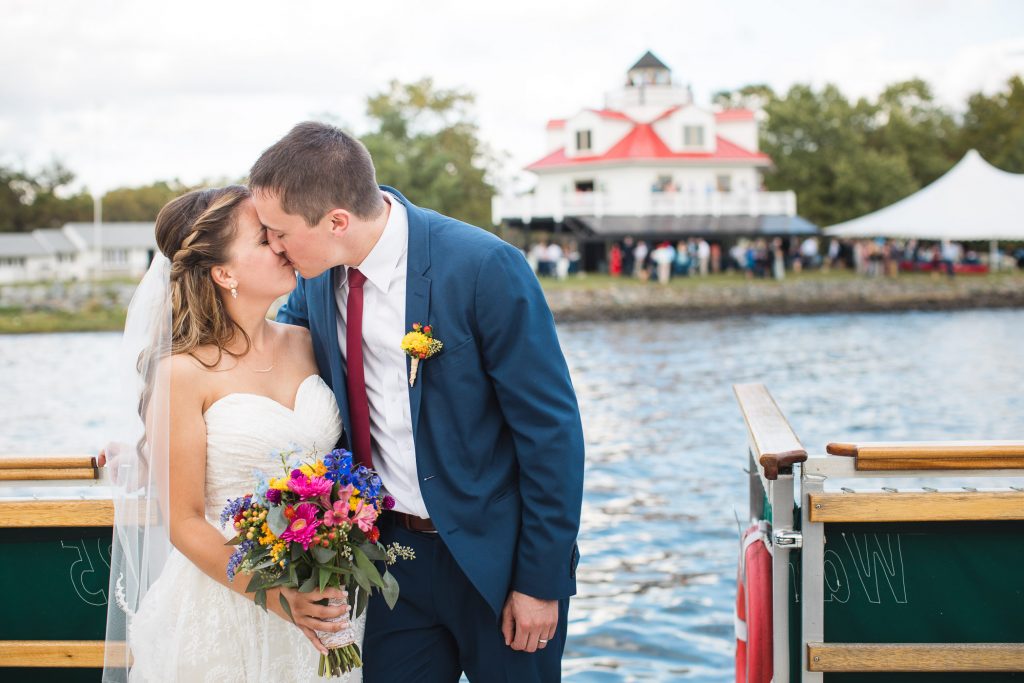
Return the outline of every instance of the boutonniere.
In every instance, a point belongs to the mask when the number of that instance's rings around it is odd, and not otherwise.
[[[420,361],[430,358],[442,349],[443,343],[433,337],[432,329],[430,325],[425,326],[414,322],[412,331],[404,336],[401,342],[401,347],[411,359],[409,382],[410,387],[413,387],[417,376]]]

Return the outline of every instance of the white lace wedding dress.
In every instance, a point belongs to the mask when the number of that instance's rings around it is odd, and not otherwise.
[[[207,576],[176,549],[130,622],[130,640],[134,662],[130,676],[131,681],[230,682],[259,683],[321,680],[318,676],[319,653],[296,626],[256,606],[251,598],[239,595]],[[318,375],[311,375],[298,386],[294,411],[268,397],[243,393],[231,393],[211,405],[204,415],[207,429],[206,497],[206,519],[219,529],[219,516],[226,501],[252,492],[254,468],[273,476],[281,476],[280,463],[273,462],[270,451],[294,446],[323,455],[334,447],[342,431],[338,408],[332,391]],[[354,624],[358,644],[362,644],[365,613]],[[361,671],[357,670],[335,681],[355,683],[361,680]],[[231,528],[223,530],[226,538],[232,537]],[[243,573],[235,581],[248,581]]]

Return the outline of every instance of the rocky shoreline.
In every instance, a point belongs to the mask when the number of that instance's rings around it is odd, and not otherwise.
[[[905,276],[893,279],[791,277],[783,282],[765,281],[713,282],[667,286],[633,283],[586,288],[563,285],[547,288],[546,295],[557,322],[596,322],[643,319],[660,320],[702,320],[736,316],[952,310],[1006,308],[1024,308],[1024,275],[1003,275],[990,277],[961,277],[951,280],[926,276]]]
[[[1024,274],[971,277],[965,276],[951,280],[923,275],[903,276],[893,279],[867,279],[844,274],[812,275],[790,277],[783,281],[743,280],[728,276],[713,276],[703,280],[685,280],[664,286],[627,280],[617,281],[599,276],[557,283],[544,281],[545,293],[557,323],[633,320],[702,320],[739,316],[981,309],[1024,308]],[[124,312],[134,290],[134,283],[118,282],[97,285],[77,283],[0,287],[0,333],[121,330]]]

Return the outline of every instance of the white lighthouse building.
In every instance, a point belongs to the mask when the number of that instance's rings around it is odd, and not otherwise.
[[[758,149],[758,122],[753,111],[742,109],[714,111],[694,105],[691,90],[675,81],[669,68],[649,51],[627,71],[624,86],[606,95],[603,108],[585,108],[568,118],[547,122],[547,154],[525,168],[538,178],[532,192],[494,197],[493,211],[495,223],[558,234],[566,232],[589,247],[583,255],[590,269],[596,265],[609,242],[628,236],[644,239],[676,239],[695,235],[720,242],[746,237],[815,233],[816,227],[797,216],[795,192],[763,192],[761,173],[772,161]]]

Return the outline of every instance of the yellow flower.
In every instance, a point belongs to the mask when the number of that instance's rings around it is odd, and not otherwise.
[[[406,334],[401,341],[401,347],[408,355],[422,359],[428,358],[438,352],[443,345],[440,341],[435,339],[419,331],[414,331]]]
[[[276,539],[276,537],[270,529],[267,523],[263,523],[261,530],[263,534],[259,539],[259,543],[264,546],[273,543]]]
[[[269,483],[269,487],[275,489],[283,491],[288,491],[288,479],[283,477],[281,478],[274,478],[270,479]]]
[[[314,465],[303,465],[299,468],[302,473],[309,477],[318,476],[325,476],[327,469],[323,462],[318,460]]]
[[[285,550],[285,542],[279,540],[275,542],[271,549],[271,557],[275,562],[280,560]]]

